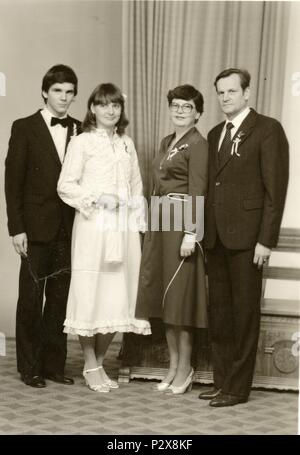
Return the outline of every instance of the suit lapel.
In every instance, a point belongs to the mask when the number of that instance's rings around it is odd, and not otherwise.
[[[256,123],[257,117],[257,113],[252,109],[251,108],[250,112],[244,120],[237,131],[233,138],[233,140],[238,136],[240,136],[241,142],[240,140],[240,145],[245,141],[252,131]]]
[[[67,149],[69,143],[72,136],[75,132],[74,131],[74,126],[75,124],[70,116],[68,116],[70,123],[67,128],[67,133],[65,149],[65,154]],[[76,125],[76,130],[77,130],[77,126]]]
[[[193,127],[187,131],[174,145],[173,143],[172,149],[179,148],[183,145],[186,144],[189,146],[195,143],[199,140],[199,131],[194,127]],[[175,137],[175,133],[174,133],[165,137],[160,150],[162,154],[163,155],[170,151],[170,145]]]
[[[233,142],[238,136],[240,138],[239,145],[238,144],[239,148],[241,145],[247,138],[251,133],[256,123],[257,118],[257,114],[252,108],[251,110],[238,129],[233,138]],[[233,157],[229,152],[225,157],[224,159],[217,168],[217,174],[219,174],[222,170]],[[223,128],[224,124],[222,124],[222,128],[220,132],[220,135]],[[217,162],[218,164],[218,157],[216,157]],[[220,136],[219,134],[218,139],[219,141]],[[218,146],[217,148],[217,154],[218,152]]]
[[[187,142],[189,146],[190,145],[194,143],[197,142],[199,134],[198,130],[194,127],[193,127],[187,131],[173,146],[172,149],[177,148],[181,146]],[[169,147],[175,135],[175,132],[167,137],[166,146]]]
[[[212,138],[212,139],[211,145],[212,149],[214,164],[217,171],[219,167],[218,154],[218,147],[220,138],[225,122],[222,123],[216,127],[216,130]]]
[[[33,127],[33,131],[35,135],[39,137],[39,139],[43,145],[43,149],[51,155],[59,167],[61,167],[61,163],[58,154],[53,140],[49,130],[39,110],[34,117]]]

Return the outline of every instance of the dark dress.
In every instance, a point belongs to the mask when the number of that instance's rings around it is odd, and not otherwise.
[[[183,197],[177,196],[176,200],[172,199],[175,208],[170,211],[170,221],[171,229],[167,231],[162,229],[161,218],[161,204],[159,230],[154,231],[149,229],[145,234],[142,257],[136,311],[136,318],[162,318],[165,323],[173,325],[200,328],[207,327],[207,295],[205,281],[204,259],[201,244],[196,244],[195,252],[187,258],[181,258],[180,253],[180,248],[186,227],[182,226],[181,231],[175,230],[174,219],[176,208],[181,208],[184,203]],[[171,152],[168,148],[175,134],[167,136],[162,140],[159,155],[154,159],[153,164],[154,196],[166,197],[172,193],[192,196],[193,206],[193,213],[195,213],[195,196],[205,196],[207,187],[207,173],[208,151],[207,143],[197,129],[193,127],[175,144]]]

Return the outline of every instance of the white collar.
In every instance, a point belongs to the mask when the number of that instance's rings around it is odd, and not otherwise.
[[[228,123],[232,123],[235,130],[237,130],[240,126],[244,120],[250,112],[251,111],[249,107],[247,106],[243,111],[238,114],[235,118],[231,120],[227,119],[226,120],[224,127],[225,128]]]
[[[50,111],[47,107],[46,104],[45,106],[41,111],[41,113],[46,120],[50,125],[51,121],[51,118],[54,117],[58,117],[56,116],[52,113]],[[67,117],[67,113],[66,115],[58,118],[62,119]]]

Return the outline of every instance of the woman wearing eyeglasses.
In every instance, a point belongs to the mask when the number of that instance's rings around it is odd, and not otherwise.
[[[191,388],[194,372],[191,362],[194,329],[207,327],[206,295],[204,261],[200,240],[203,234],[203,198],[206,194],[207,180],[208,147],[207,142],[195,127],[203,111],[203,95],[191,85],[181,85],[170,91],[167,96],[170,116],[175,131],[162,140],[159,153],[153,163],[153,174],[154,188],[149,229],[145,236],[142,257],[136,313],[138,318],[162,318],[165,326],[170,362],[168,372],[162,381],[156,386],[156,390],[176,394],[180,394]],[[156,209],[158,200],[154,198],[160,198],[159,214]]]
[[[142,185],[136,152],[133,142],[124,132],[128,122],[125,115],[124,98],[118,87],[108,83],[97,86],[88,100],[88,109],[83,124],[83,133],[71,140],[58,183],[58,192],[63,201],[76,209],[76,213],[72,236],[72,270],[64,332],[79,335],[85,363],[83,374],[88,387],[97,392],[106,392],[118,388],[118,384],[108,377],[103,367],[104,356],[116,332],[132,332],[140,334],[151,334],[149,321],[135,318],[135,310],[141,254],[139,234],[139,207],[138,202],[142,202]],[[134,227],[134,218],[138,223]]]

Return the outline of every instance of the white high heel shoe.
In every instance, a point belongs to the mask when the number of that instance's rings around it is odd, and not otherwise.
[[[105,381],[105,384],[111,389],[118,389],[119,387],[118,383],[117,382],[112,380],[109,378],[108,377]],[[98,366],[98,370],[102,369],[104,370],[103,366],[101,365],[102,366]]]
[[[168,382],[162,381],[158,384],[156,384],[155,389],[156,390],[161,392],[166,390],[170,387],[171,383],[172,382]]]
[[[159,391],[159,392],[166,391],[170,386],[176,374],[176,369],[170,371],[174,371],[174,375],[172,379],[168,382],[164,380],[163,380],[155,386],[154,390]]]
[[[86,383],[87,387],[93,391],[104,393],[106,393],[110,391],[110,387],[105,383],[106,384],[89,384],[88,380],[87,379],[87,374],[94,371],[98,371],[98,367],[96,368],[83,370],[83,376],[85,380],[85,385]]]
[[[170,385],[167,390],[167,394],[169,390],[171,392],[169,393],[178,394],[182,394],[186,392],[186,391],[190,391],[192,390],[194,371],[193,367],[190,373],[183,384],[180,386],[176,386]]]

